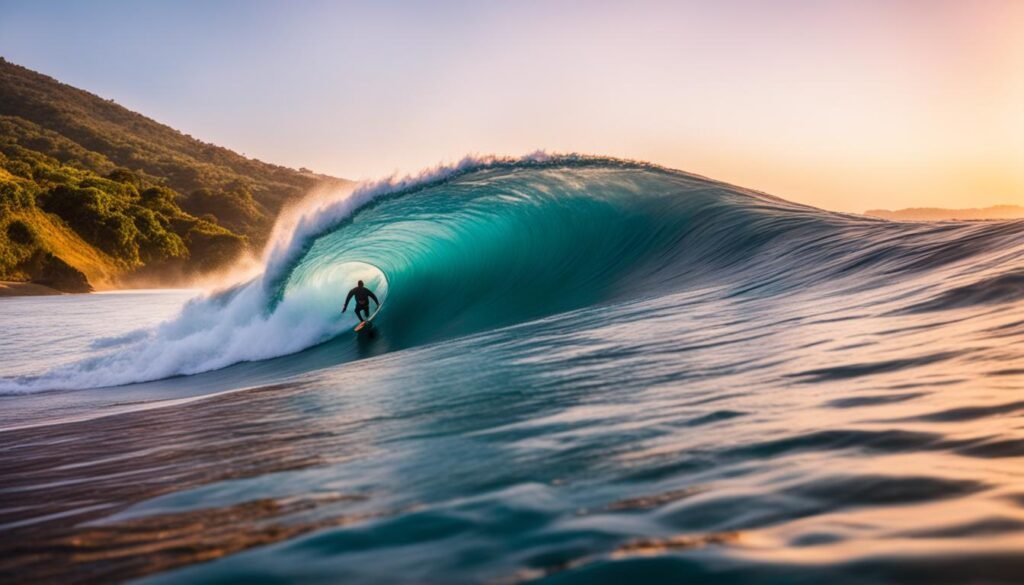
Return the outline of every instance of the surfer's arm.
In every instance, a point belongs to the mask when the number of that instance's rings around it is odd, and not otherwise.
[[[373,292],[369,292],[368,295],[376,304],[378,308],[380,305],[380,303],[378,299]]]
[[[342,312],[345,312],[347,310],[347,306],[352,298],[354,294],[354,291],[350,291],[347,296],[344,303],[343,307]]]

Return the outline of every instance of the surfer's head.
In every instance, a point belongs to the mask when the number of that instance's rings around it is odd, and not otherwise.
[[[360,280],[357,282],[357,286],[363,286],[364,284],[362,280]]]

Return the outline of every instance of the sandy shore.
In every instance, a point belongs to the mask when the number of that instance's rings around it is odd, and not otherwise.
[[[20,282],[0,281],[0,297],[40,296],[66,294],[55,289],[39,284]]]

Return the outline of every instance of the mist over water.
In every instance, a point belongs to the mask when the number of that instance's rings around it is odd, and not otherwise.
[[[1024,381],[1024,222],[896,223],[826,212],[685,173],[628,161],[536,155],[522,159],[470,159],[408,179],[383,181],[313,205],[276,239],[257,278],[177,307],[190,293],[164,293],[126,303],[116,295],[38,299],[0,306],[14,326],[0,377],[3,468],[2,568],[59,580],[61,567],[112,580],[150,575],[154,582],[204,583],[277,581],[344,582],[725,582],[740,583],[1017,582],[1024,578],[1024,493],[1019,490],[1021,386]],[[364,279],[383,301],[373,340],[350,333],[356,319],[339,308],[354,280]],[[90,314],[62,332],[38,332],[24,315],[43,304],[55,317]],[[62,350],[60,359],[30,358],[49,343]],[[145,316],[135,303],[163,307]]]

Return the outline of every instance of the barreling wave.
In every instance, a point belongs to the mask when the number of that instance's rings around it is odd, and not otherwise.
[[[898,223],[828,212],[686,173],[638,162],[575,155],[551,156],[540,153],[521,158],[470,158],[414,176],[368,184],[310,207],[267,250],[264,272],[254,280],[188,304],[177,318],[128,341],[117,350],[34,377],[0,381],[0,392],[118,385],[197,373],[295,353],[340,337],[355,321],[338,310],[343,296],[356,279],[365,279],[385,303],[378,319],[379,349],[400,349],[517,323],[573,309],[706,287],[721,295],[775,295],[814,287],[833,295],[852,288],[889,286],[895,278],[915,280],[919,294],[943,303],[946,281],[961,287],[1007,286],[998,271],[1018,269],[1024,223]],[[346,336],[331,359],[335,363],[366,355]],[[958,295],[952,304],[1001,297],[1000,294]]]

